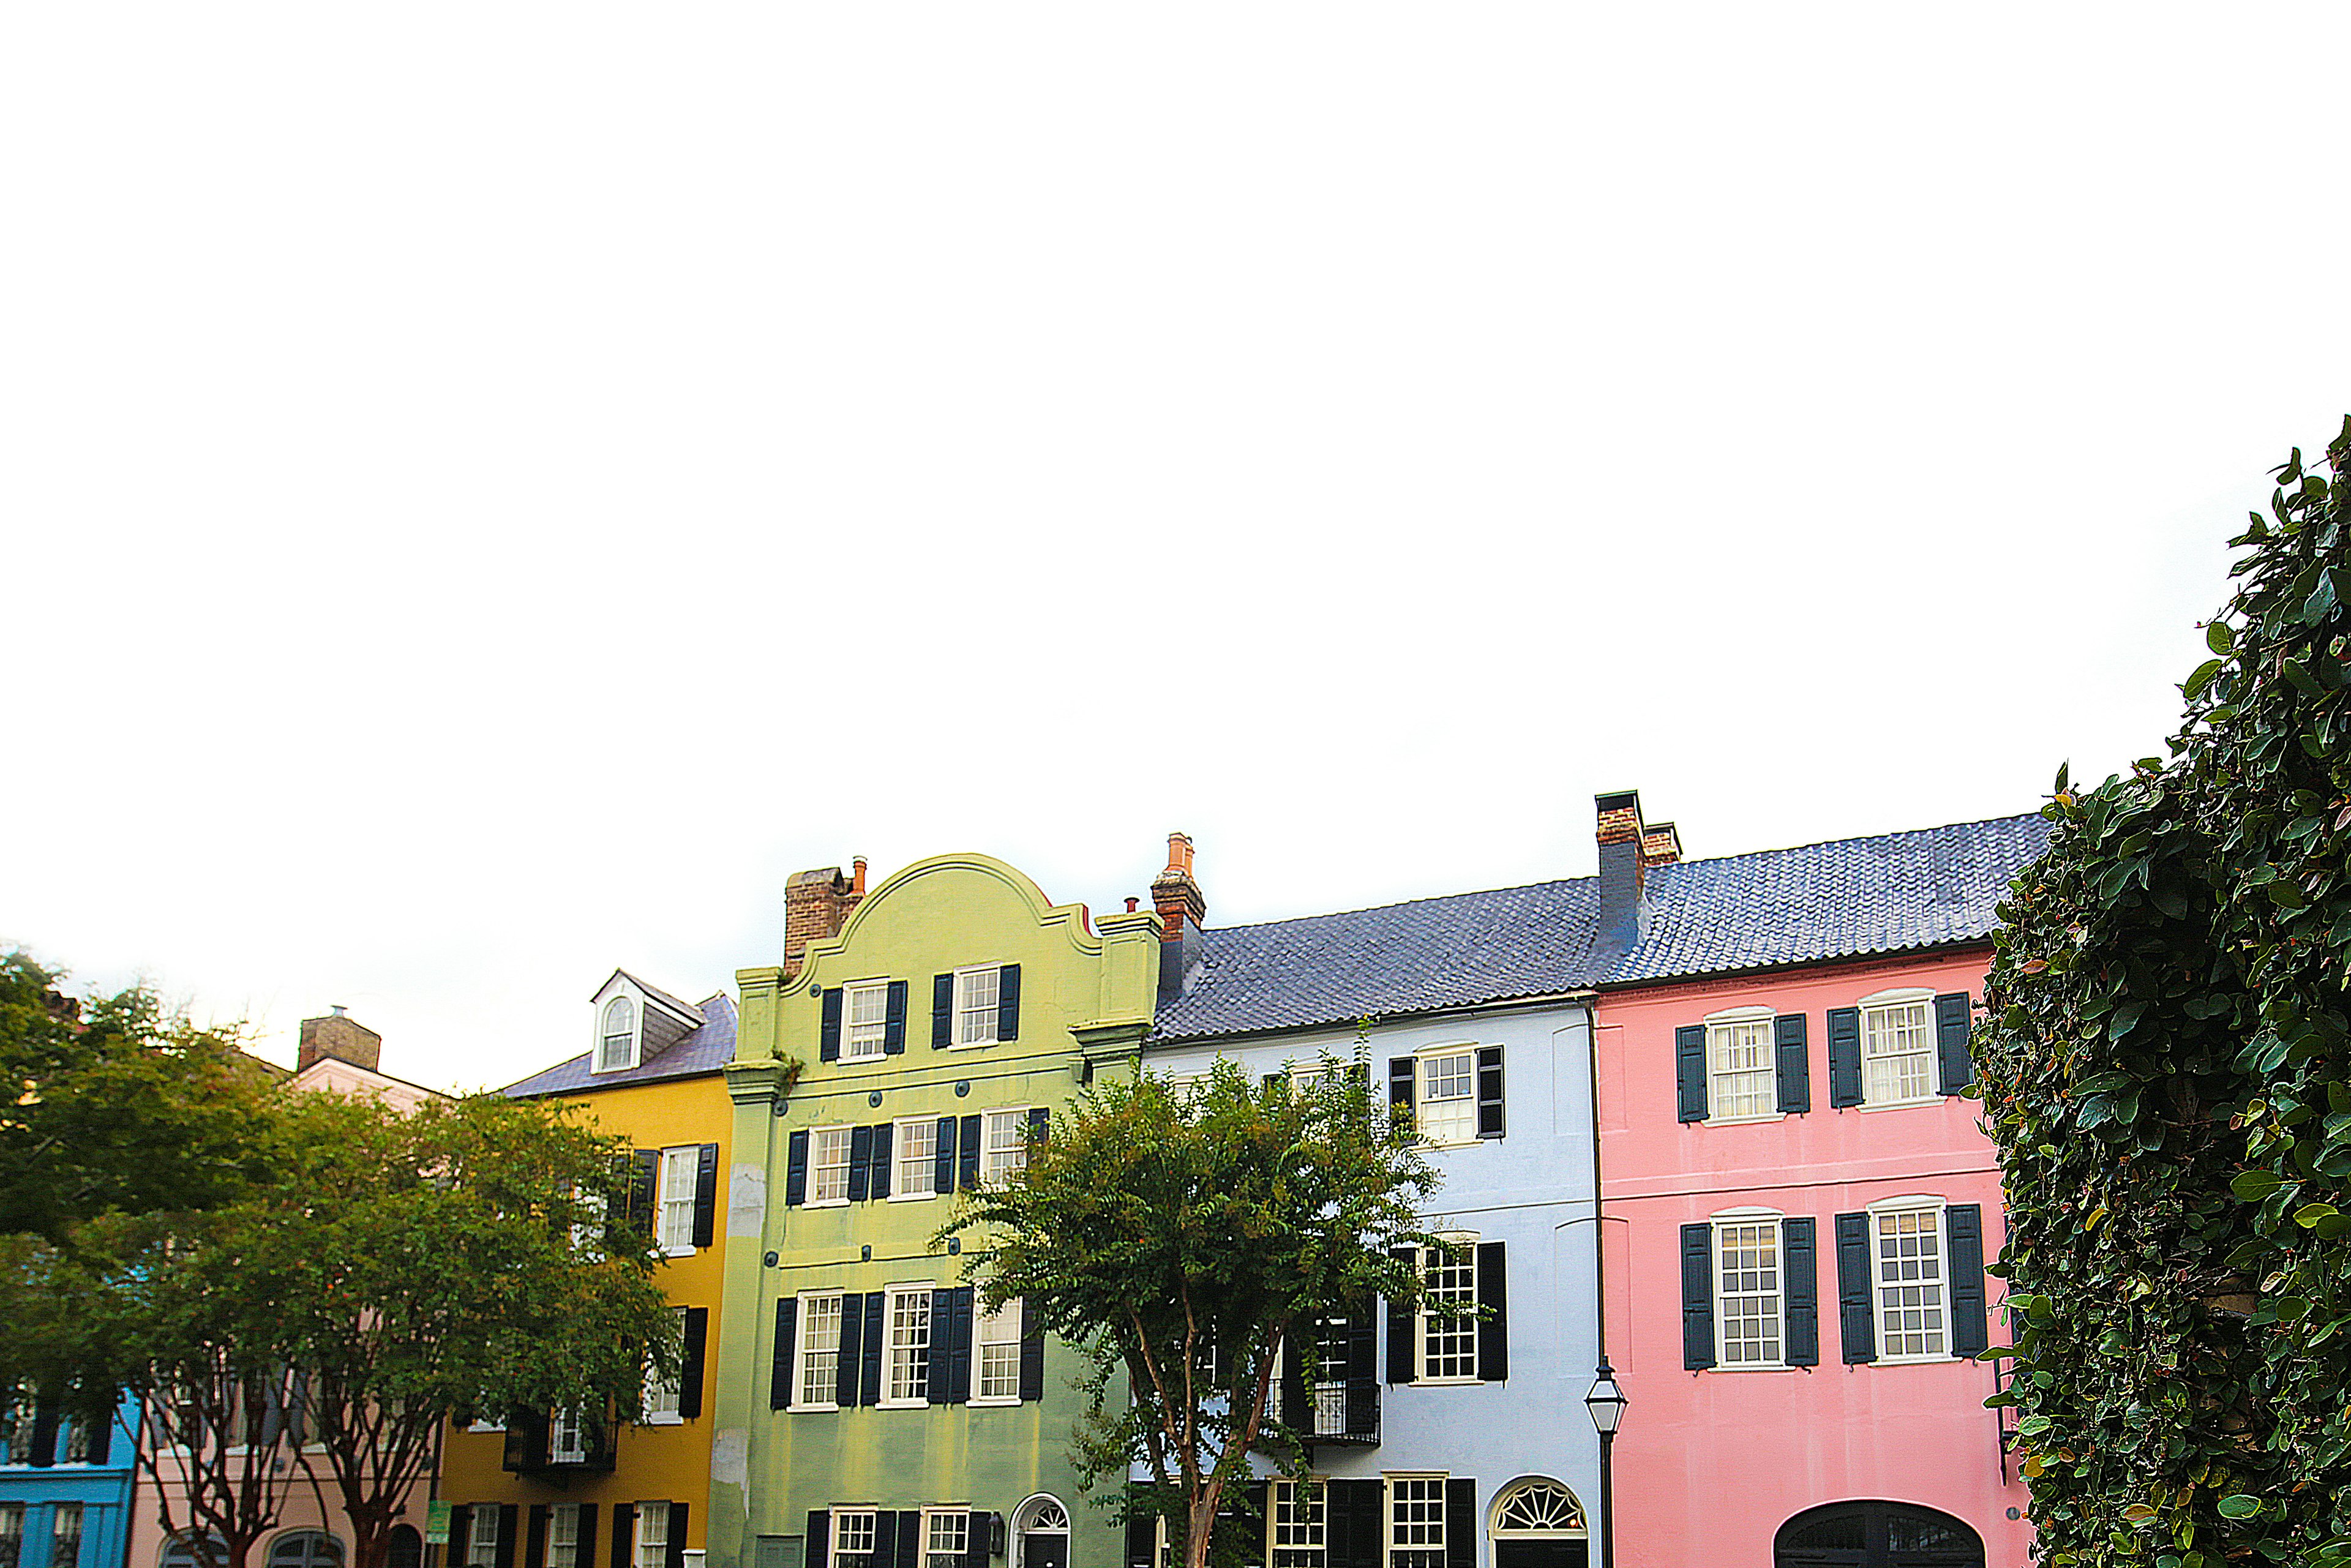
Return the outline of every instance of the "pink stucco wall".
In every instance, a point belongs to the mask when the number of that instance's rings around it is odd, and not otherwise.
[[[1965,1520],[1983,1539],[1990,1568],[2023,1568],[2028,1548],[2024,1488],[1999,1450],[1991,1364],[1844,1364],[1840,1353],[1833,1218],[1887,1198],[1928,1195],[1983,1207],[1985,1260],[1995,1258],[2005,1236],[1998,1168],[1970,1099],[1881,1110],[1830,1109],[1824,1013],[1881,990],[1917,986],[1980,998],[1987,949],[1954,956],[1821,967],[1772,977],[1677,985],[1603,998],[1597,1009],[1610,1354],[1631,1401],[1614,1454],[1620,1568],[1770,1565],[1774,1532],[1792,1515],[1823,1503],[1871,1499],[1920,1504]],[[1821,1365],[1809,1369],[1687,1372],[1683,1364],[1679,1228],[1743,1206],[1818,1218]],[[1719,1126],[1677,1122],[1674,1030],[1726,1009],[1750,1005],[1809,1016],[1813,1111],[1775,1120]],[[2003,1343],[2001,1281],[1987,1280],[1992,1343]]]

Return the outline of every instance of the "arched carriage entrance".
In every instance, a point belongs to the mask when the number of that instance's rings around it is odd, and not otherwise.
[[[1060,1500],[1048,1494],[1038,1494],[1026,1500],[1014,1513],[1013,1559],[1008,1568],[1070,1568],[1070,1516]]]
[[[1544,1478],[1531,1478],[1511,1483],[1499,1493],[1493,1507],[1490,1529],[1494,1568],[1584,1568],[1589,1560],[1589,1533],[1584,1510],[1572,1492],[1562,1483]]]
[[[1985,1553],[1980,1535],[1964,1521],[1936,1511],[1912,1505],[1881,1501],[1850,1501],[1813,1509],[1792,1518],[1781,1528],[1774,1542],[1774,1568],[1984,1568]]]

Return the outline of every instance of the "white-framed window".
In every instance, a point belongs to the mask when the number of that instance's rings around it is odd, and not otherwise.
[[[843,987],[844,1025],[841,1053],[844,1060],[864,1060],[881,1058],[885,1052],[888,984],[884,979]]]
[[[550,1508],[546,1568],[590,1568],[578,1561],[580,1504],[555,1504]]]
[[[987,1112],[984,1119],[980,1176],[983,1184],[994,1184],[1014,1171],[1025,1168],[1026,1152],[1024,1141],[1028,1113],[1025,1107]]]
[[[72,1414],[64,1418],[64,1443],[61,1463],[87,1463],[89,1458],[91,1427],[87,1417]]]
[[[485,1504],[474,1507],[470,1512],[466,1561],[469,1568],[496,1568],[500,1542],[501,1510],[496,1504]]]
[[[963,1568],[969,1543],[968,1512],[961,1510],[928,1510],[923,1515],[924,1568]]]
[[[670,1504],[664,1500],[642,1501],[637,1505],[632,1568],[664,1568],[669,1542]]]
[[[1713,1223],[1717,1366],[1780,1366],[1784,1364],[1784,1280],[1780,1218],[1776,1214],[1755,1213],[1717,1217]]]
[[[895,1167],[892,1199],[928,1198],[935,1195],[937,1124],[935,1119],[925,1117],[895,1122],[893,1146]]]
[[[1475,1236],[1446,1237],[1447,1246],[1428,1249],[1422,1255],[1424,1291],[1418,1315],[1421,1381],[1473,1381],[1479,1377],[1477,1359],[1479,1322],[1475,1317],[1460,1315],[1464,1309],[1473,1309],[1478,1302],[1477,1250]]]
[[[1941,1206],[1904,1204],[1875,1207],[1870,1210],[1875,1314],[1879,1361],[1940,1360],[1950,1354],[1947,1259]]]
[[[842,1320],[842,1297],[838,1291],[801,1295],[798,1311],[798,1367],[794,1408],[835,1408],[839,1389],[839,1362]]]
[[[1477,1140],[1476,1047],[1466,1043],[1423,1052],[1418,1057],[1417,1130],[1423,1141],[1434,1145],[1465,1144]]]
[[[926,1403],[933,1292],[928,1286],[893,1288],[886,1294],[886,1333],[883,1405],[909,1406]]]
[[[1318,1362],[1311,1391],[1314,1406],[1311,1429],[1317,1436],[1335,1436],[1346,1433],[1346,1385],[1343,1376],[1349,1362],[1351,1324],[1345,1315],[1335,1315],[1321,1320],[1316,1328]]]
[[[656,1241],[671,1256],[692,1255],[699,1148],[693,1145],[664,1149],[660,1165],[660,1202]]]
[[[587,1430],[582,1412],[576,1408],[559,1408],[550,1412],[549,1430],[549,1460],[550,1464],[577,1464],[585,1462]]]
[[[1022,1319],[1022,1303],[1016,1298],[996,1311],[976,1313],[975,1336],[977,1343],[976,1381],[971,1403],[1017,1403],[1019,1396],[1019,1356]]]
[[[663,1379],[649,1362],[643,1389],[643,1425],[680,1424],[684,1418],[680,1412],[681,1380],[678,1375]],[[686,1314],[685,1309],[673,1309],[682,1340]]]
[[[616,997],[603,1009],[594,1071],[603,1072],[623,1070],[636,1065],[636,1016],[634,1005],[627,997]]]
[[[957,969],[954,980],[954,1044],[958,1047],[997,1043],[999,1029],[1000,967],[989,966]]]
[[[868,1568],[877,1546],[876,1512],[872,1510],[834,1510],[831,1516],[830,1549],[834,1568]]]
[[[1732,1121],[1770,1117],[1778,1113],[1773,1042],[1774,1015],[1769,1008],[1743,1008],[1712,1015],[1706,1019],[1708,1121]]]
[[[1446,1475],[1389,1475],[1388,1479],[1388,1568],[1446,1568]]]
[[[810,1134],[808,1205],[814,1206],[847,1204],[852,1128],[843,1125],[814,1128]]]
[[[52,1542],[49,1562],[50,1568],[78,1568],[83,1539],[84,1506],[81,1502],[58,1502],[54,1505],[52,1525]]]
[[[1863,999],[1859,1006],[1864,1106],[1917,1103],[1932,1101],[1935,1096],[1935,1037],[1930,990],[1885,991]]]
[[[22,1548],[26,1505],[20,1503],[0,1503],[0,1568],[16,1568],[22,1560]]]
[[[1270,1530],[1272,1568],[1322,1568],[1327,1557],[1327,1489],[1319,1479],[1302,1486],[1294,1481],[1276,1480],[1271,1485]]]

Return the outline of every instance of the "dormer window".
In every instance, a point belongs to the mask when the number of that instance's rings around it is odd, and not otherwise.
[[[605,1009],[594,1071],[601,1072],[619,1071],[636,1065],[637,1057],[636,1012],[630,999],[624,997],[613,998]]]

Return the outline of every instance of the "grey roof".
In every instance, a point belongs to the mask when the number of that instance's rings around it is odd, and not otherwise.
[[[507,1087],[501,1093],[518,1098],[602,1089],[716,1072],[732,1060],[735,1051],[737,1013],[731,998],[723,990],[697,1004],[705,1023],[655,1056],[631,1069],[601,1073],[590,1072],[592,1052],[585,1053]]]
[[[1647,875],[1646,935],[1630,950],[1618,955],[1595,947],[1598,878],[1580,878],[1203,933],[1202,953],[1183,995],[1159,1011],[1155,1037],[1169,1041],[1329,1025],[1599,988],[1899,952],[1987,938],[2010,881],[2043,852],[2049,827],[2037,814],[1655,867]]]
[[[601,996],[612,978],[625,978],[647,996],[659,1002],[684,1019],[690,1020],[700,1017],[700,1009],[694,1004],[690,1004],[648,983],[624,968],[616,968],[611,977],[590,996]]]

